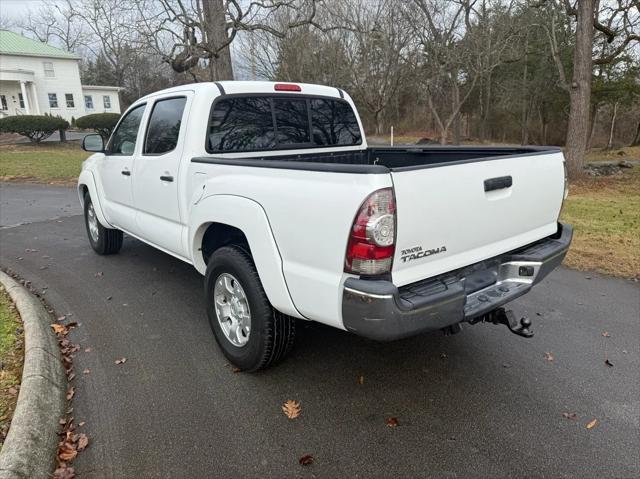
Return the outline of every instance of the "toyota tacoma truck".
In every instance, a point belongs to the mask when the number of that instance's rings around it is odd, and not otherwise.
[[[572,239],[572,227],[557,222],[568,189],[562,152],[555,147],[368,146],[352,98],[340,88],[294,83],[225,81],[178,86],[140,98],[123,114],[106,144],[100,135],[85,136],[83,149],[95,153],[84,162],[78,185],[89,242],[98,255],[118,253],[125,233],[194,266],[203,275],[207,317],[219,346],[230,362],[242,370],[255,371],[278,362],[292,349],[297,320],[315,321],[378,341],[395,340],[430,331],[459,332],[461,325],[487,322],[506,325],[512,332],[528,338],[533,334],[528,319],[517,320],[502,306],[529,291],[562,262]]]

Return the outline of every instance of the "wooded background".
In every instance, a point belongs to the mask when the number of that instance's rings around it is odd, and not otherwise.
[[[369,134],[387,135],[392,124],[396,131],[454,144],[466,142],[564,145],[571,176],[581,175],[586,149],[640,145],[640,0],[548,0],[526,1],[484,0],[271,0],[253,1],[227,0],[71,0],[46,3],[8,28],[81,54],[83,83],[122,86],[121,99],[125,106],[147,93],[185,82],[237,79],[264,79],[327,84],[345,89],[353,97]]]

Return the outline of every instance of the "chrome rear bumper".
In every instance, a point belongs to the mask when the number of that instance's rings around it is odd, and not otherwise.
[[[342,317],[345,328],[353,333],[376,340],[394,340],[429,331],[438,330],[485,314],[511,301],[524,294],[562,263],[571,242],[573,230],[570,225],[558,224],[558,232],[554,235],[513,251],[461,269],[398,288],[389,281],[376,281],[350,278],[345,281],[342,304]]]

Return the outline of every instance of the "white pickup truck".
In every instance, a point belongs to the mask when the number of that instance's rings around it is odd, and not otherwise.
[[[149,95],[135,102],[122,117],[106,145],[98,134],[84,137],[83,148],[95,153],[84,162],[78,185],[90,244],[99,255],[117,253],[123,244],[123,232],[193,265],[204,277],[207,314],[217,341],[227,358],[240,369],[251,371],[269,366],[284,357],[293,346],[296,320],[312,320],[376,340],[393,340],[428,331],[458,332],[461,323],[498,322],[524,337],[533,335],[527,319],[518,322],[500,306],[524,294],[562,262],[572,239],[572,227],[557,222],[566,193],[564,159],[560,149],[545,147],[368,147],[351,97],[338,88],[307,84],[225,81],[178,86]]]

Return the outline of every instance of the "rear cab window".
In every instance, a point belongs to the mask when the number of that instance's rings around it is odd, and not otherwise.
[[[206,150],[210,153],[228,153],[343,146],[356,146],[363,142],[356,115],[349,103],[341,99],[327,97],[293,96],[279,95],[247,95],[223,97],[214,101],[209,122]]]

